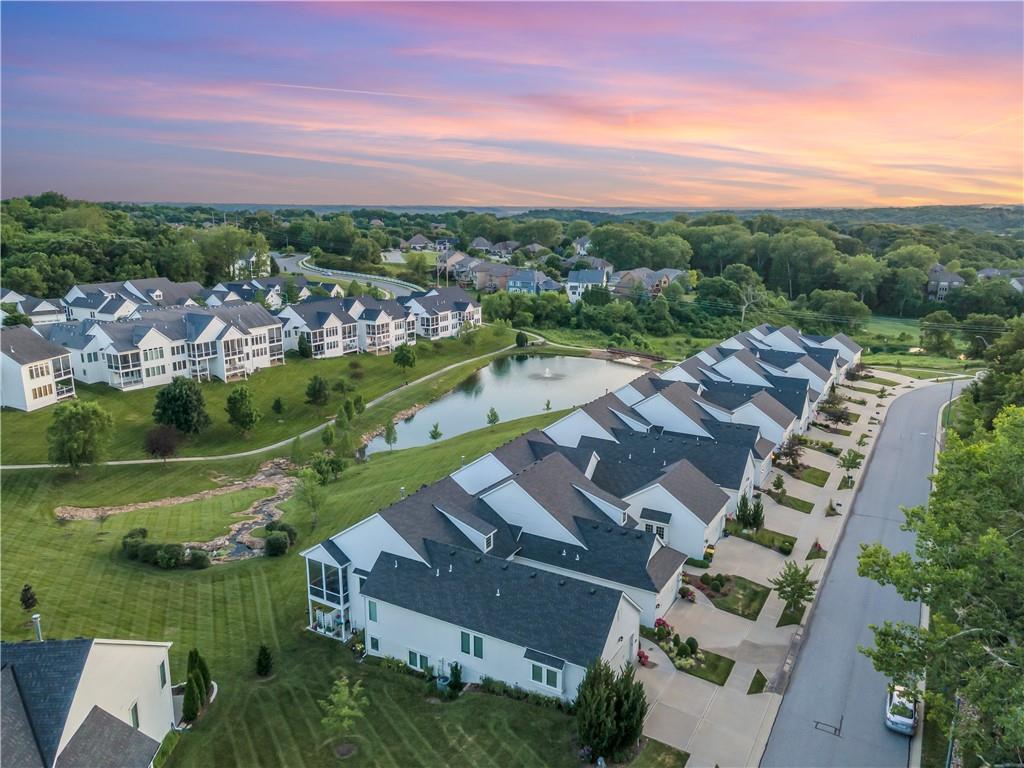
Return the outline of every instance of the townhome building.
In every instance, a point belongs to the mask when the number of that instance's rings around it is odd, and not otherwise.
[[[470,284],[479,291],[492,292],[508,289],[510,279],[517,272],[516,268],[509,265],[490,262],[482,262],[470,270],[471,280]]]
[[[205,289],[197,282],[178,283],[162,277],[152,278],[141,278],[124,281],[73,285],[63,298],[68,320],[84,320],[88,319],[112,321],[133,316],[140,307],[147,306],[153,307],[194,306],[198,303],[193,299]]]
[[[117,766],[125,768],[145,768],[151,766],[162,741],[175,725],[168,651],[172,643],[80,638],[76,639],[0,644],[0,679],[2,683],[0,745],[5,766],[44,768],[77,768],[87,766]]]
[[[387,353],[404,344],[415,345],[417,319],[412,311],[395,300],[387,299],[379,299],[369,296],[345,297],[341,304],[349,316],[356,320],[358,344],[361,351],[377,354]]]
[[[76,396],[70,356],[69,352],[60,346],[50,342],[35,330],[21,325],[0,328],[0,405],[24,411],[33,411]]]
[[[436,287],[426,291],[413,293],[406,297],[401,297],[397,300],[416,317],[416,333],[420,336],[431,339],[449,338],[457,336],[467,323],[471,328],[482,326],[482,308],[460,287]]]
[[[341,299],[324,298],[302,302],[285,307],[277,316],[282,325],[285,351],[297,350],[300,337],[305,337],[310,346],[313,358],[318,359],[336,357],[359,351],[358,322],[345,309]]]
[[[1,303],[15,312],[25,315],[34,326],[45,325],[65,321],[66,315],[63,303],[60,299],[42,299],[31,296],[17,294],[9,290]],[[7,317],[8,313],[5,309],[0,309],[0,318]]]
[[[583,270],[570,270],[565,283],[565,289],[570,303],[576,303],[582,296],[585,291],[591,288],[603,288],[607,286],[607,273],[600,269],[585,269]]]
[[[943,264],[936,264],[928,269],[928,280],[926,286],[926,293],[928,298],[937,302],[944,302],[949,292],[963,287],[967,283],[962,276],[949,270]]]
[[[281,323],[260,305],[242,304],[216,307],[192,307],[152,308],[140,312],[137,318],[113,322],[86,321],[82,323],[58,324],[43,329],[51,341],[62,346],[69,354],[75,378],[87,383],[106,383],[118,389],[132,389],[166,385],[176,376],[186,376],[199,380],[219,379],[223,381],[242,379],[263,368],[284,363],[284,352]]]
[[[681,570],[687,557],[701,558],[720,538],[741,497],[751,497],[767,478],[776,448],[788,435],[806,427],[818,395],[813,375],[794,375],[797,367],[818,375],[830,365],[848,364],[856,353],[848,339],[809,339],[792,330],[764,326],[703,350],[661,376],[649,373],[576,409],[543,430],[533,430],[459,468],[446,477],[398,501],[303,552],[307,570],[306,596],[310,631],[343,640],[364,629],[368,655],[396,657],[412,667],[447,674],[455,661],[462,665],[464,680],[475,681],[486,675],[526,689],[572,700],[587,664],[600,657],[617,667],[636,657],[638,625],[650,626],[667,612],[678,595]],[[580,624],[580,610],[594,618],[589,625]],[[784,348],[798,338],[801,349]]]

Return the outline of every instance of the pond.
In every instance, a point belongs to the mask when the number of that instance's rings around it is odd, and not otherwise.
[[[450,392],[422,409],[412,417],[396,424],[398,441],[393,449],[416,447],[432,443],[430,434],[436,422],[443,440],[487,426],[487,414],[493,406],[502,422],[543,413],[549,400],[551,410],[558,410],[585,403],[622,386],[642,374],[643,370],[624,364],[589,358],[522,354],[500,358],[471,375]],[[389,450],[381,435],[366,445],[366,455]]]

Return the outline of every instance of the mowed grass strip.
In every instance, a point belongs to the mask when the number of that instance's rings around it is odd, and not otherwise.
[[[631,768],[684,768],[690,755],[686,752],[676,749],[653,739],[648,738],[640,753],[631,764]]]
[[[757,583],[738,575],[728,575],[726,579],[726,584],[722,594],[714,595],[709,595],[712,603],[720,609],[752,621],[756,620],[762,609],[771,591],[769,587]]]
[[[782,505],[799,511],[805,514],[809,514],[813,511],[814,505],[813,503],[793,496],[788,493],[783,495],[773,492],[769,494],[777,503]]]
[[[701,648],[700,653],[704,654],[704,660],[691,667],[681,670],[684,672],[721,686],[725,684],[733,668],[735,661],[729,658]]]
[[[366,403],[404,384],[471,357],[492,353],[513,343],[513,335],[484,327],[473,334],[475,340],[471,348],[456,338],[434,342],[419,340],[416,346],[417,365],[405,372],[393,363],[391,355],[358,354],[323,360],[308,359],[289,353],[285,364],[257,372],[243,383],[249,387],[263,418],[246,438],[227,423],[226,399],[237,382],[227,383],[215,380],[201,385],[211,426],[198,435],[189,437],[178,450],[181,456],[216,456],[256,449],[294,436],[332,417],[345,397],[361,394]],[[80,400],[99,402],[114,418],[114,430],[108,460],[146,458],[143,448],[146,433],[153,425],[153,408],[159,387],[121,392],[104,384],[87,385],[76,382],[76,391]],[[3,434],[2,459],[4,464],[47,462],[46,430],[51,422],[53,407],[29,413],[5,410],[0,415],[0,430]],[[318,409],[304,402],[307,383],[315,374],[325,378],[331,388],[329,404]],[[332,388],[342,378],[356,389],[347,395]],[[279,415],[272,410],[272,404],[280,396],[285,410]],[[378,411],[373,418],[385,418]]]
[[[755,532],[744,528],[735,520],[726,520],[726,529],[730,534],[773,550],[781,552],[784,545],[788,544],[790,552],[796,541],[796,537],[762,527]]]
[[[803,465],[795,469],[788,465],[779,465],[780,469],[796,479],[800,480],[819,487],[824,487],[830,476],[829,472],[815,467]]]
[[[0,520],[0,602],[3,640],[31,640],[31,621],[17,600],[22,583],[31,583],[38,597],[45,635],[51,639],[80,636],[171,641],[171,677],[181,681],[190,647],[201,649],[221,690],[216,702],[191,732],[184,734],[165,766],[326,766],[338,764],[322,727],[319,700],[325,698],[333,681],[343,675],[363,681],[369,702],[365,717],[356,723],[351,739],[360,750],[348,763],[354,766],[503,766],[508,765],[573,766],[572,720],[559,712],[487,695],[466,696],[451,704],[427,704],[420,681],[356,664],[349,649],[306,631],[305,574],[298,551],[364,517],[399,497],[399,486],[418,487],[458,468],[461,455],[479,455],[531,428],[546,426],[565,412],[507,422],[431,446],[381,454],[351,469],[328,487],[329,501],[315,530],[300,503],[287,502],[285,519],[297,526],[300,538],[293,550],[282,558],[261,558],[196,570],[165,571],[121,558],[115,528],[131,521],[111,517],[104,525],[111,535],[98,537],[99,524],[91,521],[59,525],[51,512],[58,505],[94,506],[122,504],[187,494],[217,485],[217,476],[244,477],[254,473],[260,459],[181,464],[91,467],[79,472],[43,470],[6,471],[0,477],[5,512]],[[169,515],[160,534],[175,542],[193,538],[197,522],[192,515]],[[253,669],[259,644],[269,644],[275,659],[275,679],[258,683]]]

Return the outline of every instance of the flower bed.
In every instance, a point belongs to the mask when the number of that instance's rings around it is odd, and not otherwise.
[[[709,574],[702,574],[700,579],[687,578],[688,583],[706,595],[717,608],[754,621],[760,613],[771,591],[769,587],[764,586],[738,575],[718,574],[712,578]]]

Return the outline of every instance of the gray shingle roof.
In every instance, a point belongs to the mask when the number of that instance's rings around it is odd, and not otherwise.
[[[649,484],[659,484],[689,509],[706,524],[710,524],[728,501],[728,496],[689,461],[684,458],[666,467],[665,471]]]
[[[44,768],[43,759],[23,702],[12,667],[6,665],[0,672],[0,753],[3,757],[4,764],[24,768]]]
[[[601,656],[622,595],[619,591],[522,565],[472,550],[427,541],[428,565],[384,552],[378,557],[362,590],[367,597],[414,611],[454,625],[584,666]]]
[[[670,523],[672,515],[667,512],[647,508],[643,508],[639,516],[641,520],[649,521],[653,522],[666,524]]]
[[[770,390],[765,390],[758,393],[751,399],[751,403],[770,418],[781,427],[786,428],[790,426],[796,418],[796,415],[780,403],[772,394]]]
[[[46,339],[28,327],[21,325],[7,326],[0,328],[0,349],[2,353],[20,365],[25,365],[57,358],[68,354],[66,350]]]
[[[123,721],[95,705],[59,756],[54,768],[96,768],[100,766],[116,766],[120,768],[148,768],[161,744]]]
[[[551,656],[529,648],[528,647],[524,653],[524,658],[544,665],[559,670],[563,669],[565,664],[564,660]]]
[[[605,271],[597,269],[586,269],[582,270],[573,270],[568,273],[567,282],[595,285],[602,285],[605,281]]]
[[[92,644],[92,639],[76,639],[39,642],[0,643],[0,665],[13,669],[23,705],[45,765],[53,765],[61,735]],[[2,706],[7,707],[6,696]]]

